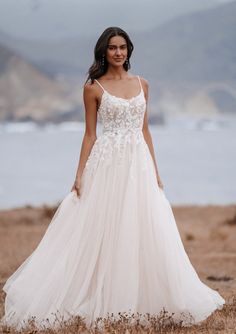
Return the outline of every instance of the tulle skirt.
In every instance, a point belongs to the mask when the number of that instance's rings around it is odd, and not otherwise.
[[[170,204],[163,191],[157,184],[153,160],[142,134],[132,136],[116,148],[110,137],[104,134],[97,139],[93,147],[82,176],[81,197],[77,197],[75,192],[68,193],[58,208],[39,245],[7,281],[3,288],[6,293],[4,323],[20,328],[29,317],[34,317],[38,323],[46,319],[53,321],[55,312],[59,312],[66,319],[74,315],[79,315],[85,318],[88,326],[92,325],[97,317],[106,317],[108,313],[131,312],[158,314],[164,309],[173,314],[173,318],[186,326],[198,323],[206,318],[215,310],[222,307],[225,301],[218,292],[205,285],[199,278],[184,249]]]

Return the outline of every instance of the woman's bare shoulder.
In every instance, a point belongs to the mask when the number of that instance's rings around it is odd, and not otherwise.
[[[149,86],[148,80],[147,80],[144,78],[140,76],[139,75],[140,79],[140,80],[142,84],[142,86],[146,88],[147,90]]]
[[[90,97],[93,96],[97,97],[99,90],[98,84],[94,81],[93,84],[90,79],[89,81],[85,83],[83,88],[84,92],[85,95],[89,95]]]

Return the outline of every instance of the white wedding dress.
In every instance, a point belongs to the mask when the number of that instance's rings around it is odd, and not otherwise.
[[[158,314],[164,309],[173,314],[174,319],[187,326],[191,323],[184,316],[191,313],[193,323],[198,323],[205,319],[216,309],[221,309],[225,301],[218,292],[210,288],[200,280],[189,259],[182,243],[172,210],[163,190],[157,184],[154,164],[148,147],[143,136],[142,130],[146,101],[139,76],[136,76],[140,84],[140,93],[128,100],[110,94],[96,81],[103,90],[102,100],[97,114],[103,124],[103,132],[96,140],[88,159],[82,176],[81,197],[77,197],[75,192],[70,192],[61,203],[39,245],[7,281],[3,288],[6,293],[4,323],[21,327],[28,318],[34,316],[39,325],[46,318],[53,321],[55,313],[59,312],[66,320],[71,315],[80,315],[85,317],[87,325],[92,325],[96,317],[106,317],[108,313],[131,312]]]

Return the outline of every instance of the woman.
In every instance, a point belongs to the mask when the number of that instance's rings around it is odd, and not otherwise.
[[[33,315],[39,325],[47,317],[51,322],[56,311],[66,319],[71,315],[82,315],[90,326],[96,318],[128,311],[142,313],[159,314],[163,309],[172,314],[174,321],[187,325],[198,323],[205,319],[215,310],[222,307],[225,301],[218,293],[202,283],[190,262],[182,244],[171,207],[164,193],[162,183],[155,159],[151,135],[149,131],[147,114],[148,84],[145,79],[129,74],[130,60],[133,49],[133,45],[127,33],[115,26],[105,29],[95,45],[95,59],[84,87],[84,96],[86,127],[77,172],[72,190],[61,203],[38,247],[8,280],[4,287],[6,295],[4,320],[11,325],[21,326]],[[97,139],[96,132],[97,116],[103,124],[103,133]]]

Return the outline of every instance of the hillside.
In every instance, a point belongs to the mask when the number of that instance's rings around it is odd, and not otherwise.
[[[236,34],[236,0],[214,8],[185,15],[178,17],[158,26],[150,32],[142,33],[132,33],[131,37],[134,41],[135,46],[134,57],[132,60],[133,67],[146,76],[150,78],[158,78],[158,80],[206,82],[217,80],[236,80],[236,58],[235,60],[236,48],[235,40]],[[89,39],[84,37],[80,33],[77,38],[70,38],[59,41],[51,42],[39,42],[23,40],[18,40],[11,38],[5,34],[0,33],[0,42],[12,49],[34,63],[39,64],[47,70],[55,73],[72,74],[73,70],[78,73],[85,73],[93,58],[93,48],[98,35],[93,36]]]
[[[0,45],[0,121],[32,120],[40,122],[51,121],[49,120],[58,121],[72,117],[78,119],[79,115],[78,110],[81,106],[81,98],[78,87],[74,87],[74,91],[70,91],[68,84],[57,81],[28,62],[25,61],[22,57],[11,51],[7,48]]]
[[[236,0],[210,9],[180,16],[165,23],[148,32],[130,34],[135,46],[131,62],[132,66],[131,71],[147,78],[150,84],[150,109],[154,120],[157,114],[176,113],[198,114],[207,115],[225,112],[236,114],[236,21]],[[98,35],[87,38],[80,36],[55,42],[39,42],[13,39],[4,34],[0,34],[0,41],[3,40],[9,48],[31,63],[34,69],[44,74],[51,83],[61,89],[61,83],[52,78],[62,77],[75,80],[80,83],[79,93],[87,71],[93,60],[93,49]],[[63,106],[63,102],[58,104],[65,112],[65,119],[75,119],[66,112],[70,110],[77,112],[73,102],[69,107]],[[70,85],[70,90],[74,92],[74,87]],[[83,117],[80,109],[79,118]],[[63,99],[64,104],[69,99]]]
[[[213,113],[218,112],[231,112],[236,113],[236,23],[236,1],[223,5],[217,8],[188,15],[177,18],[145,34],[135,36],[136,44],[135,65],[139,64],[137,67],[143,75],[148,77],[152,84],[154,96],[158,92],[159,103],[157,107],[162,108],[161,104],[166,106],[170,99],[177,102],[177,108],[187,112],[191,110]]]
[[[212,9],[191,14],[177,18],[147,33],[141,35],[136,35],[135,38],[137,40],[136,61],[141,67],[141,71],[150,77],[155,77],[159,80],[175,82],[181,81],[188,82],[190,81],[202,83],[221,80],[236,81],[236,45],[235,41],[236,35],[236,1],[231,3]],[[142,43],[138,43],[141,39]]]

